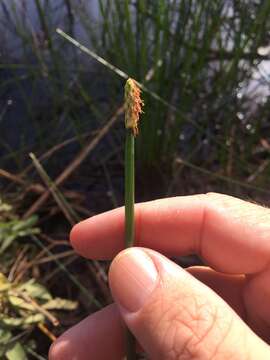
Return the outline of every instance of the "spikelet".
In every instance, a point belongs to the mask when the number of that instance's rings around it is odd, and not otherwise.
[[[131,128],[134,136],[138,135],[138,127],[139,117],[142,112],[142,106],[144,105],[142,100],[141,97],[141,91],[135,80],[129,78],[126,83],[125,88],[125,125],[127,129]]]

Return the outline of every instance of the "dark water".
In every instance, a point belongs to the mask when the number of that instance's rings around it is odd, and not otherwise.
[[[0,63],[4,65],[0,70],[0,158],[1,166],[8,155],[11,160],[16,158],[18,153],[22,152],[27,153],[37,141],[39,129],[44,126],[44,121],[39,127],[38,122],[40,112],[48,111],[51,104],[51,95],[47,89],[51,87],[50,80],[40,70],[35,79],[31,78],[31,71],[23,65],[41,67],[38,57],[33,50],[35,46],[39,49],[46,66],[51,67],[51,55],[44,42],[45,36],[35,0],[0,0],[0,31],[1,35],[0,54]],[[52,38],[56,52],[61,51],[64,45],[68,61],[73,66],[72,52],[74,55],[74,48],[54,32],[58,26],[68,32],[72,31],[72,35],[78,39],[87,46],[91,47],[91,43],[86,33],[79,14],[74,11],[70,14],[67,4],[72,3],[76,5],[76,9],[83,5],[90,22],[98,22],[98,0],[81,0],[77,1],[57,0],[39,0]],[[24,42],[25,35],[33,38]],[[90,71],[91,62],[87,61],[88,70]],[[64,66],[68,66],[67,62]]]
[[[0,0],[0,25],[2,41],[4,40],[5,45],[12,54],[19,56],[22,52],[21,43],[18,33],[26,29],[34,33],[40,31],[41,24],[35,0]],[[49,26],[52,29],[62,26],[71,20],[68,17],[69,9],[67,4],[71,4],[74,24],[72,25],[74,33],[78,38],[84,37],[84,30],[79,18],[73,8],[83,9],[84,13],[89,14],[89,21],[98,21],[99,16],[98,5],[98,0],[46,0],[40,0],[41,7],[44,11],[44,15]]]

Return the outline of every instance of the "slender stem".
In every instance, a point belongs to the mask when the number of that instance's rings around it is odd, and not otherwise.
[[[132,333],[131,333],[128,328],[126,331],[126,360],[137,360],[136,351],[136,340]]]
[[[131,129],[127,129],[126,132],[125,157],[125,243],[126,247],[130,247],[134,245],[134,195],[135,191],[134,168],[134,136]]]
[[[125,157],[125,242],[126,248],[133,246],[134,242],[134,194],[135,190],[134,161],[134,137],[133,133],[131,129],[126,129]],[[127,360],[136,360],[136,341],[132,333],[127,329],[126,336],[126,340]]]
[[[138,125],[139,117],[142,112],[143,101],[140,96],[141,91],[135,80],[129,78],[125,85],[125,122],[126,132],[125,155],[125,242],[126,248],[132,247],[134,244],[134,221],[135,175],[135,137],[138,133]],[[130,331],[127,330],[126,348],[127,352],[127,360],[136,360],[136,340]]]

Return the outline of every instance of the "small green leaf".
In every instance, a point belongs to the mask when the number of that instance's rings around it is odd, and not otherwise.
[[[14,241],[21,237],[24,237],[32,234],[36,234],[39,233],[39,229],[34,227],[34,226],[37,222],[38,218],[35,214],[33,216],[25,220],[14,218],[11,220],[3,222],[0,222],[0,254],[4,252]]]
[[[7,291],[11,286],[11,282],[10,284],[8,280],[3,273],[0,273],[0,293],[3,292]]]
[[[9,295],[8,298],[9,301],[12,306],[22,309],[31,311],[35,311],[36,313],[36,308],[30,303],[21,298],[21,297],[13,295]]]
[[[21,285],[17,288],[20,291],[25,291],[29,296],[33,298],[42,300],[47,301],[51,300],[52,298],[51,294],[48,291],[44,286],[34,281],[36,280],[32,279]]]
[[[0,249],[0,254],[2,254],[11,244],[16,238],[16,235],[14,234],[10,234],[12,235],[6,236],[6,237],[2,239],[2,243]]]
[[[6,213],[11,211],[12,210],[12,206],[10,206],[10,205],[3,202],[1,198],[0,201],[0,214],[2,213]]]
[[[17,318],[4,316],[0,317],[0,323],[2,322],[3,325],[8,327],[15,328],[21,327],[34,324],[41,322],[43,322],[45,319],[43,314],[37,313],[39,314],[30,315],[24,318]]]
[[[27,229],[28,231],[36,224],[38,220],[38,216],[36,215],[34,215],[25,220],[18,220],[14,226],[13,227],[13,231],[17,232],[22,230],[26,230]]]
[[[43,314],[37,313],[39,314],[31,315],[23,319],[23,325],[30,325],[45,321],[45,318]]]
[[[16,342],[12,347],[7,350],[5,355],[8,360],[27,360],[27,356],[22,345],[18,342]]]
[[[77,308],[78,304],[77,302],[63,299],[61,298],[56,298],[49,301],[43,305],[43,308],[47,310],[73,310]]]
[[[0,329],[0,357],[2,358],[5,354],[6,350],[6,346],[12,337],[12,333],[10,331],[2,329]]]
[[[6,344],[7,344],[10,339],[11,339],[12,335],[10,331],[4,329],[0,329],[0,347],[1,349],[1,345]]]
[[[0,324],[2,323],[4,326],[17,328],[18,327],[22,326],[23,322],[23,319],[21,318],[17,318],[5,316],[1,316],[0,319]]]

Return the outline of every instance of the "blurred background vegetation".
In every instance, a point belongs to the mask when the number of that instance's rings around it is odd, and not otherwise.
[[[52,340],[85,316],[111,301],[106,274],[108,263],[92,262],[78,258],[68,244],[68,236],[71,226],[81,219],[123,204],[123,85],[127,74],[143,84],[146,89],[143,94],[145,106],[137,142],[137,201],[146,201],[160,197],[216,191],[260,202],[266,205],[270,203],[269,177],[270,173],[270,2],[266,0],[13,0],[0,0],[0,200],[0,357],[10,359],[45,359]],[[85,46],[82,51],[55,32],[58,27]],[[183,266],[190,264],[195,258],[179,259]],[[97,55],[106,60],[96,61]]]

